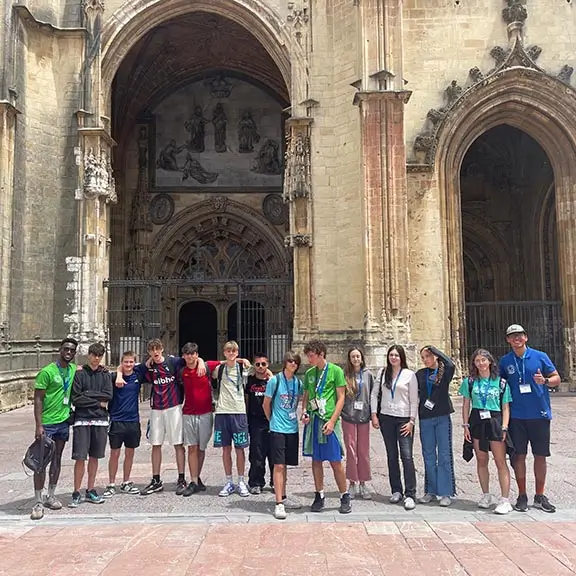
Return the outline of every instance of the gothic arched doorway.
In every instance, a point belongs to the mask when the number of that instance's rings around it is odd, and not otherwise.
[[[546,351],[560,369],[563,362],[560,291],[557,262],[554,175],[550,160],[538,142],[522,130],[503,124],[486,131],[473,142],[463,159],[460,175],[464,268],[467,326],[467,357],[477,347],[486,347],[499,356],[508,351],[504,336],[506,327],[513,323],[522,324],[528,331],[531,345]]]
[[[205,359],[216,359],[222,357],[218,348],[218,321],[217,310],[210,302],[202,301],[193,301],[185,303],[180,309],[179,314],[179,350],[187,342],[194,342],[198,345],[200,356]]]
[[[238,341],[242,343],[241,356],[252,361],[256,353],[269,354],[266,335],[266,313],[264,307],[258,302],[251,300],[243,300],[240,307],[240,313],[238,313],[238,305],[234,304],[229,308],[227,321],[228,333],[228,339]]]

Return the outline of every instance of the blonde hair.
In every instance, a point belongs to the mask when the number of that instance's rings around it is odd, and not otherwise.
[[[233,340],[232,340],[225,343],[223,349],[224,351],[229,350],[234,352],[238,352],[239,350],[239,346],[237,342]]]

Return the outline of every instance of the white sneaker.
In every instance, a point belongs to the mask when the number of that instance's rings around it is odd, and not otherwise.
[[[247,497],[251,494],[245,482],[244,481],[240,481],[236,487],[236,490],[238,494],[242,497]]]
[[[491,507],[494,503],[493,496],[490,494],[484,494],[481,498],[478,503],[478,508],[485,509],[490,509]]]
[[[452,501],[450,497],[446,496],[440,498],[439,505],[442,507],[449,507],[452,503]]]
[[[410,497],[406,497],[404,500],[404,506],[405,510],[412,510],[414,509],[416,504],[415,503],[414,499]]]
[[[302,504],[297,500],[293,498],[289,497],[288,497],[283,500],[284,509],[289,510],[296,510],[301,508]]]
[[[390,503],[395,504],[399,503],[402,499],[402,495],[400,493],[396,492],[392,494],[389,500]]]
[[[274,516],[276,519],[280,519],[282,520],[287,518],[287,515],[285,509],[284,504],[280,503],[275,504]]]
[[[221,497],[225,497],[229,496],[234,493],[235,489],[235,487],[233,483],[229,481],[228,481],[219,493],[220,498]]]
[[[351,499],[355,499],[354,498],[359,496],[360,492],[359,485],[354,482],[350,482],[349,485],[348,490]]]
[[[359,488],[359,494],[362,499],[367,500],[372,500],[373,496],[372,497],[372,492],[369,486],[364,483],[360,483]]]
[[[513,509],[512,505],[511,504],[508,499],[506,499],[502,498],[499,503],[496,507],[494,511],[495,514],[504,515],[510,513]]]
[[[432,502],[437,500],[436,496],[432,494],[427,493],[419,499],[419,503],[424,504],[428,504]]]

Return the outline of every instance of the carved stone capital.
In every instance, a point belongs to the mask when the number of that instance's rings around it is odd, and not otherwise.
[[[220,213],[226,212],[228,206],[229,200],[226,196],[215,196],[210,199],[211,206],[215,212]]]
[[[116,187],[115,180],[112,174],[112,168],[110,158],[105,150],[101,149],[95,152],[93,148],[89,148],[84,154],[83,169],[84,176],[83,181],[83,192],[85,197],[92,198],[100,197],[104,198],[106,202],[117,203]]]
[[[507,0],[508,6],[502,10],[502,16],[504,20],[507,24],[513,24],[511,23],[519,22],[523,24],[526,20],[528,15],[526,8],[522,4],[521,0]]]
[[[312,238],[311,234],[290,234],[285,237],[285,246],[290,248],[303,247],[312,247]]]
[[[99,13],[103,13],[105,8],[104,0],[84,0],[83,4],[84,10],[89,17],[92,14]]]

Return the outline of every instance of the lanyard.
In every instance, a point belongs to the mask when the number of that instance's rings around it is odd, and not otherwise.
[[[359,378],[357,379],[358,387],[358,391],[356,397],[356,399],[360,398],[362,392],[363,386],[363,376],[362,369],[359,374]]]
[[[514,359],[518,373],[519,377],[519,385],[526,383],[525,362],[526,351],[523,356],[519,359],[522,361],[522,376],[520,376],[520,368],[518,362],[518,358],[515,353],[514,355]]]
[[[60,375],[63,381],[63,388],[64,394],[66,394],[70,386],[71,380],[71,374],[70,376],[71,370],[70,365],[67,366],[67,369],[65,373],[64,372],[59,362],[57,362],[57,366],[59,370]]]
[[[484,409],[485,409],[489,392],[491,385],[490,378],[486,379],[481,379],[480,377],[479,382],[479,394],[480,400]],[[484,386],[481,385],[485,382]]]
[[[237,378],[236,382],[233,378],[231,378],[228,372],[228,367],[229,366],[225,365],[225,373],[227,378],[229,382],[231,382],[236,385],[236,389],[238,393],[240,390],[240,377],[239,372]],[[238,370],[238,368],[235,369]]]
[[[297,402],[297,394],[298,384],[297,379],[294,374],[291,381],[292,383],[292,390],[290,396],[290,403],[289,408],[292,409],[296,406]],[[285,379],[286,389],[288,393],[289,382],[283,371],[281,376]]]
[[[316,369],[316,385],[315,396],[319,398],[322,396],[327,376],[327,372],[329,364],[326,363],[319,380],[318,377],[318,369]]]
[[[390,390],[391,392],[391,396],[392,400],[394,400],[396,387],[400,376],[402,372],[403,369],[401,369],[394,381]]]
[[[426,369],[426,379],[427,393],[427,397],[430,398],[435,380],[438,372],[438,368],[437,368],[430,374],[430,369]],[[429,378],[431,374],[432,378]]]

